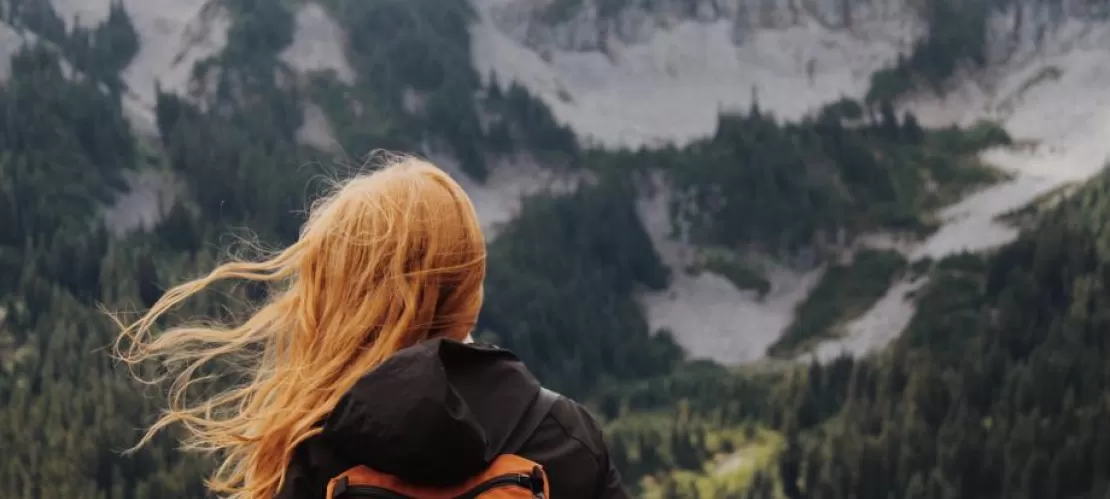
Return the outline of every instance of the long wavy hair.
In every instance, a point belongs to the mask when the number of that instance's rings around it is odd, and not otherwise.
[[[140,319],[128,325],[114,317],[121,331],[115,346],[115,355],[133,368],[147,360],[161,360],[172,376],[168,407],[132,451],[146,445],[158,431],[180,424],[186,431],[184,449],[216,455],[220,464],[206,482],[212,493],[238,499],[270,499],[279,490],[295,447],[320,432],[318,425],[359,378],[399,350],[438,336],[464,341],[476,322],[482,302],[486,262],[484,238],[472,202],[456,182],[435,166],[411,157],[398,157],[373,172],[350,179],[314,204],[297,242],[259,261],[240,259],[221,264],[205,276],[169,289]],[[268,284],[273,293],[240,324],[189,324],[158,331],[161,317],[178,304],[215,283],[232,279]],[[212,375],[213,361],[231,356],[246,379],[215,395],[198,396],[194,385]]]

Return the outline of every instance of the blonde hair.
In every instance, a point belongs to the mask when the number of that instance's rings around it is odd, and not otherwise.
[[[374,172],[352,178],[315,204],[297,242],[263,261],[236,260],[218,266],[205,276],[170,289],[137,321],[127,325],[115,319],[122,331],[116,343],[116,355],[130,365],[161,358],[176,376],[169,391],[169,406],[134,448],[141,448],[159,431],[178,423],[186,429],[185,449],[216,454],[222,461],[207,483],[211,492],[241,499],[269,499],[279,490],[295,447],[320,431],[317,425],[361,376],[401,349],[438,336],[463,341],[475,325],[481,305],[486,263],[484,239],[473,205],[460,186],[442,171],[425,162],[405,156]],[[215,326],[187,325],[152,334],[157,320],[178,304],[218,281],[236,279],[270,284],[274,293],[240,325]],[[247,377],[244,383],[212,396],[186,402],[212,361],[233,355]]]

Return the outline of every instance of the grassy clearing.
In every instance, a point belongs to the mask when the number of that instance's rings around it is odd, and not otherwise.
[[[725,429],[710,433],[709,443],[718,451],[700,470],[677,470],[643,478],[640,497],[647,499],[696,498],[711,498],[726,497],[742,493],[748,489],[758,471],[767,471],[773,469],[778,455],[784,444],[783,437],[777,432],[758,426]]]

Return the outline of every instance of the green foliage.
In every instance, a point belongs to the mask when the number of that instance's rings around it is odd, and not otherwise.
[[[267,97],[229,116],[204,115],[177,97],[159,94],[159,124],[169,162],[187,185],[190,196],[201,212],[204,219],[229,225],[247,224],[252,230],[271,240],[292,241],[298,234],[303,218],[293,214],[305,208],[304,192],[316,170],[297,163],[312,156],[302,156],[291,140],[298,119],[293,98],[274,88]],[[280,175],[272,174],[275,170],[282,171]]]
[[[678,492],[666,495],[671,482],[705,490],[740,491],[752,483],[755,472],[767,467],[776,455],[780,437],[765,426],[776,400],[771,390],[782,380],[780,376],[768,373],[734,371],[703,361],[682,364],[666,375],[613,386],[599,397],[599,414],[610,419],[606,432],[613,458],[627,484],[638,492],[637,496],[690,497]]]
[[[917,302],[921,310],[927,310],[936,315],[916,315],[904,335],[903,341],[914,347],[929,346],[936,351],[947,350],[953,355],[963,355],[970,337],[960,333],[974,327],[980,316],[982,285],[980,276],[983,270],[981,258],[978,262],[972,260],[978,257],[969,254],[965,257],[951,257],[938,263],[930,276],[930,284],[920,293]]]
[[[90,78],[104,84],[113,92],[120,92],[122,88],[119,74],[139,51],[139,38],[128,14],[121,3],[114,1],[110,4],[107,19],[101,24],[91,29],[78,25],[67,31],[65,24],[49,2],[38,0],[7,0],[7,10],[0,4],[0,19],[15,27],[28,30],[46,42],[36,44],[37,50],[54,50],[86,78]]]
[[[87,80],[70,81],[66,77],[56,53],[40,45],[23,48],[11,59],[13,78],[0,89],[0,178],[6,179],[8,187],[0,190],[0,224],[6,229],[0,233],[0,244],[18,247],[48,238],[55,230],[80,231],[90,224],[84,216],[124,187],[122,173],[134,160],[134,143],[118,103],[104,97],[95,83]]]
[[[818,340],[839,335],[837,329],[864,312],[883,295],[906,265],[903,255],[893,251],[860,250],[849,265],[833,265],[825,273],[820,282],[809,296],[797,308],[794,321],[783,334],[768,350],[768,354],[777,357],[791,357],[804,350]]]
[[[350,98],[322,106],[332,121],[339,123],[340,142],[346,150],[365,151],[370,143],[411,151],[422,150],[429,135],[448,148],[460,161],[464,171],[481,180],[489,173],[482,148],[484,140],[475,102],[480,85],[478,76],[470,65],[470,40],[467,28],[474,15],[467,2],[440,2],[432,0],[329,0],[326,4],[349,35],[347,55],[359,79],[359,85],[346,92]],[[379,122],[389,128],[372,131],[356,124],[353,130],[341,125],[359,121]],[[406,95],[414,96],[424,103],[417,109],[405,109]],[[359,107],[351,109],[352,101]]]
[[[539,155],[545,159],[544,163],[559,164],[578,159],[582,153],[573,132],[567,127],[557,123],[550,109],[526,90],[522,85],[514,80],[505,91],[493,76],[487,98],[483,103],[484,110],[495,120],[490,126],[490,132],[486,135],[492,149],[497,142],[509,144],[509,147],[501,148],[501,152],[509,152],[517,148]]]
[[[225,53],[209,66],[225,65],[213,99],[226,114],[206,114],[175,98],[161,96],[158,117],[167,151],[199,208],[200,219],[180,203],[153,235],[137,234],[118,241],[100,226],[98,211],[124,187],[122,172],[143,162],[121,110],[119,92],[107,91],[135,50],[125,13],[116,5],[105,24],[88,31],[75,30],[71,40],[92,40],[87,51],[58,49],[82,44],[35,44],[21,50],[13,60],[11,80],[0,87],[0,220],[0,373],[0,445],[8,455],[0,472],[0,497],[204,497],[202,478],[211,465],[205,460],[177,454],[174,433],[159,437],[150,447],[130,456],[121,453],[138,438],[137,429],[149,422],[159,403],[112,364],[106,349],[116,333],[96,305],[123,311],[150,305],[168,282],[213,266],[215,261],[204,242],[234,223],[246,223],[268,235],[296,234],[297,222],[289,220],[305,187],[305,178],[271,173],[294,158],[289,140],[300,116],[281,92],[259,93],[268,83],[247,73],[249,67]],[[248,296],[233,290],[200,300],[180,311],[185,316],[219,317],[226,310],[240,308]],[[62,68],[62,54],[71,62],[83,60],[100,72],[72,79]],[[239,107],[234,90],[258,92],[262,99]],[[95,56],[102,49],[110,50],[111,58]]]
[[[778,383],[780,376],[774,373],[737,371],[706,361],[684,361],[666,373],[637,380],[630,380],[605,386],[593,399],[601,416],[612,419],[644,413],[664,412],[682,405],[692,414],[701,415],[715,422],[720,426],[736,426],[750,420],[761,420],[769,417],[771,413],[772,387]]]
[[[960,129],[953,126],[946,129],[939,130],[932,134],[930,138],[932,145],[938,149],[952,151],[958,154],[973,154],[991,147],[1012,145],[1012,140],[1008,133],[998,124],[986,121],[980,121],[967,129]]]
[[[687,222],[695,241],[726,246],[751,245],[773,251],[800,249],[843,230],[855,233],[882,228],[923,232],[934,226],[927,213],[976,187],[998,180],[1001,176],[979,163],[973,153],[1002,139],[994,132],[980,131],[965,137],[958,131],[927,133],[910,117],[900,122],[891,111],[863,127],[847,127],[840,121],[857,110],[851,101],[840,101],[819,114],[820,118],[782,126],[755,108],[748,116],[721,116],[715,137],[693,143],[684,149],[654,152],[653,162],[665,168],[680,195],[677,205],[678,216]]]
[[[6,9],[0,9],[0,19],[15,27],[27,29],[47,41],[57,45],[64,45],[68,39],[68,35],[65,23],[58,14],[51,3],[38,0],[6,0]]]
[[[707,440],[717,440],[716,454],[707,459],[700,469],[672,471],[643,480],[640,497],[651,498],[695,497],[706,498],[752,497],[771,498],[781,497],[775,491],[779,486],[775,476],[770,472],[782,447],[781,434],[749,425],[741,429],[710,432]]]
[[[553,0],[544,7],[538,18],[549,24],[556,24],[570,20],[575,13],[583,6],[583,0]],[[612,4],[614,1],[610,0],[606,3]]]
[[[323,107],[345,148],[357,154],[378,147],[415,151],[445,145],[479,179],[491,158],[525,152],[546,165],[583,165],[603,179],[565,194],[532,197],[490,246],[490,273],[481,327],[524,358],[545,383],[584,401],[604,417],[615,461],[639,492],[670,497],[1014,497],[1100,497],[1106,493],[1110,432],[1105,404],[1107,272],[1110,253],[1108,180],[1082,191],[1033,233],[988,259],[968,254],[916,267],[931,276],[908,334],[883,356],[777,371],[737,370],[685,359],[667,331],[651,331],[634,297],[636,289],[665,289],[668,277],[636,213],[630,177],[661,167],[681,193],[679,212],[702,242],[776,248],[810,246],[843,228],[851,234],[877,227],[923,229],[932,222],[923,214],[998,176],[971,157],[983,148],[1010,142],[1000,128],[985,124],[966,130],[923,130],[911,115],[898,119],[890,102],[876,101],[879,117],[865,117],[861,103],[845,100],[798,124],[780,124],[755,109],[749,116],[722,117],[717,135],[683,148],[613,152],[584,149],[540,101],[514,83],[483,88],[469,64],[469,4],[422,0],[327,0],[326,5],[351,35],[347,51],[358,78],[351,86],[328,74],[294,75],[276,56],[293,39],[290,3],[230,0],[229,47],[196,68],[201,104],[160,92],[156,112],[161,141],[156,161],[173,170],[186,194],[151,232],[112,237],[94,214],[124,187],[122,172],[147,162],[121,113],[119,73],[139,49],[134,27],[117,3],[102,26],[68,31],[47,1],[6,0],[5,21],[37,33],[45,42],[22,49],[12,63],[12,79],[0,87],[0,449],[0,497],[204,497],[201,479],[211,463],[176,452],[172,433],[135,455],[121,454],[156,411],[159,400],[130,381],[105,355],[113,332],[95,305],[126,311],[150,305],[167,285],[212,268],[231,228],[248,227],[270,246],[294,240],[312,191],[319,153],[294,144],[306,98]],[[896,255],[868,251],[827,278],[792,330],[827,333],[867,307],[906,264]],[[176,313],[178,317],[221,317],[245,309],[260,290],[234,288],[205,295]],[[760,291],[767,285],[753,271],[709,258],[707,268]],[[939,32],[932,43],[946,50],[966,36]],[[721,475],[717,466],[738,455],[751,464]],[[68,79],[62,57],[83,75]],[[602,9],[618,9],[620,0],[600,2]],[[964,30],[969,20],[942,29]]]
[[[1110,412],[1104,402],[1107,376],[1106,307],[1109,298],[1105,256],[1098,249],[1105,239],[1105,223],[1087,224],[1087,220],[1106,220],[1105,199],[1110,178],[1104,174],[1090,187],[1046,216],[1039,227],[985,260],[968,254],[938,263],[909,330],[888,355],[854,364],[845,404],[819,430],[801,438],[803,451],[793,457],[806,473],[795,482],[806,497],[834,495],[865,498],[912,497],[1022,498],[1047,497],[1104,497],[1107,492],[1106,458],[1110,443]]]
[[[756,292],[761,299],[770,291],[771,283],[755,266],[736,257],[722,252],[707,252],[703,266],[704,270],[715,273],[724,277],[734,284],[739,290],[751,290]],[[702,269],[691,269],[698,272]]]
[[[518,353],[544,382],[570,393],[586,393],[601,380],[641,377],[665,372],[682,354],[667,334],[652,333],[631,292],[638,285],[663,290],[669,277],[635,212],[630,190],[622,185],[606,183],[595,187],[585,187],[565,196],[544,195],[527,199],[519,215],[491,245],[486,303],[480,325],[496,333],[502,344]]]
[[[516,82],[503,89],[494,77],[486,90],[471,65],[469,25],[475,16],[468,3],[427,0],[329,0],[325,3],[349,35],[346,54],[357,74],[358,84],[344,85],[332,75],[316,75],[309,89],[310,98],[321,106],[337,131],[338,141],[346,151],[365,151],[375,148],[414,151],[438,150],[452,153],[465,173],[480,181],[488,177],[491,158],[523,151],[544,156],[544,164],[562,164],[578,155],[576,138],[567,128],[556,123],[550,111]]]
[[[914,46],[908,58],[900,57],[893,67],[878,71],[872,75],[870,87],[866,99],[869,104],[895,100],[906,93],[925,87],[939,93],[950,78],[962,64],[969,63],[981,66],[986,62],[987,21],[993,5],[1003,3],[987,0],[926,0],[920,7],[927,26],[927,32]]]
[[[104,351],[114,333],[94,302],[100,301],[122,308],[135,298],[136,284],[153,278],[130,264],[143,249],[124,251],[115,245],[94,214],[123,187],[121,173],[136,162],[135,142],[120,109],[118,95],[102,92],[97,82],[84,78],[66,78],[56,50],[40,44],[23,48],[13,60],[12,79],[0,87],[0,257],[0,445],[6,454],[0,472],[0,497],[202,497],[201,472],[204,462],[174,454],[172,436],[160,437],[154,447],[129,456],[120,453],[135,436],[134,430],[156,408],[138,387],[121,376]]]
[[[109,10],[109,15],[104,23],[91,30],[75,27],[65,46],[65,53],[77,69],[89,77],[104,83],[115,92],[122,91],[122,84],[118,76],[127,66],[138,52],[140,47],[138,34],[133,25],[129,15],[121,3],[113,2]]]
[[[292,43],[294,22],[293,14],[286,8],[286,2],[261,0],[226,0],[223,4],[229,11],[234,21],[228,30],[226,49],[223,55],[227,58],[243,61],[258,57],[271,58]]]

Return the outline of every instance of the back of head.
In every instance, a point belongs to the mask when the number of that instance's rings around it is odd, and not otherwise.
[[[319,432],[315,426],[360,377],[397,351],[430,338],[464,339],[477,322],[487,261],[484,239],[472,204],[459,185],[441,170],[421,160],[403,157],[374,172],[351,179],[315,204],[297,242],[265,261],[234,261],[221,265],[206,276],[170,289],[143,318],[122,328],[116,352],[130,365],[158,357],[181,367],[171,388],[169,411],[150,428],[140,447],[162,428],[181,422],[189,432],[186,448],[219,452],[224,461],[210,481],[212,491],[245,499],[272,498],[296,445]],[[268,282],[275,288],[270,299],[243,323],[224,327],[179,326],[154,336],[151,331],[156,320],[175,305],[224,278]],[[248,382],[198,402],[184,403],[195,372],[204,365],[225,355],[235,355]]]
[[[365,352],[361,363],[376,364],[391,353],[431,337],[465,338],[475,323],[481,306],[486,254],[484,240],[473,206],[459,185],[438,168],[416,159],[404,159],[372,174],[355,178],[315,206],[298,242],[303,251],[288,298],[299,312],[296,330],[321,332],[300,337],[292,347],[297,351],[319,350],[333,357],[340,352]]]

